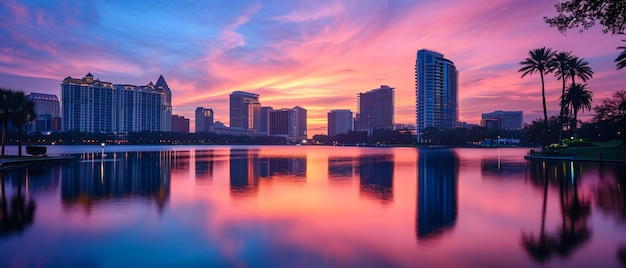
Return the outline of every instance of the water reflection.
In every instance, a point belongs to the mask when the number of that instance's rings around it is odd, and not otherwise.
[[[419,241],[426,241],[436,239],[453,229],[457,219],[458,199],[458,169],[459,163],[458,158],[454,152],[450,150],[427,150],[419,150],[418,177],[418,194],[416,218],[416,234]]]
[[[483,178],[516,178],[522,175],[526,167],[525,162],[517,161],[507,161],[500,158],[486,158],[481,160],[481,173]]]
[[[234,148],[230,150],[230,192],[232,197],[244,197],[256,194],[258,192],[259,174],[259,157],[258,150],[252,149],[236,149]]]
[[[626,166],[622,165],[617,167],[606,168],[607,169],[613,171],[612,174],[608,174],[607,176],[602,176],[602,180],[593,191],[593,192],[598,209],[603,212],[614,217],[619,224],[626,225]],[[604,175],[605,173],[605,167],[600,167],[600,171]]]
[[[0,172],[1,195],[0,226],[0,236],[4,237],[13,234],[20,234],[29,226],[33,224],[35,216],[36,205],[34,200],[25,197],[23,192],[26,170],[21,168],[20,170],[14,171]],[[17,180],[17,192],[11,196],[10,201],[7,200],[7,192],[5,188],[5,177]]]
[[[214,170],[214,150],[194,150],[195,167],[195,171],[196,179],[212,178]]]
[[[81,161],[76,164],[64,165],[62,171],[62,179],[61,196],[63,204],[68,208],[79,206],[89,211],[97,203],[108,200],[144,197],[155,201],[160,212],[162,212],[169,198],[172,161],[174,157],[171,151],[161,152],[140,152],[110,153],[104,157],[91,154],[80,155]]]
[[[378,199],[385,203],[393,200],[393,176],[394,168],[393,155],[385,154],[377,154],[375,155],[362,155],[359,159],[359,169],[358,169],[360,181],[360,195],[368,197],[375,199]]]
[[[538,236],[530,233],[522,233],[522,245],[530,257],[535,261],[539,263],[547,262],[554,256],[565,258],[569,257],[573,252],[587,243],[591,239],[592,231],[588,224],[588,219],[591,214],[591,199],[581,194],[579,190],[580,177],[582,172],[582,164],[578,163],[562,161],[554,162],[548,161],[542,162],[533,160],[530,164],[530,178],[534,185],[543,188],[543,198],[540,231]],[[561,224],[556,231],[548,232],[545,227],[547,207],[548,189],[549,184],[559,188],[559,199]]]
[[[328,157],[328,173],[329,181],[334,183],[336,182],[351,181],[356,171],[355,168],[355,159],[350,157]]]

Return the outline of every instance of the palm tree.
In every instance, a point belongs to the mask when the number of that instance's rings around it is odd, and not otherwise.
[[[19,91],[15,93],[14,100],[13,104],[11,106],[11,110],[9,114],[9,119],[18,130],[18,155],[22,157],[22,130],[24,125],[32,121],[36,118],[36,114],[34,110],[34,102],[30,100],[25,96],[24,92]]]
[[[563,102],[566,104],[573,114],[573,118],[572,127],[574,134],[576,137],[577,121],[577,115],[580,110],[591,110],[591,105],[593,94],[592,92],[586,89],[586,84],[580,84],[572,83],[569,88],[565,95]]]
[[[518,64],[524,66],[517,71],[522,73],[522,78],[529,74],[531,75],[537,72],[540,74],[542,86],[542,92],[543,110],[544,116],[545,128],[546,142],[548,136],[549,128],[547,112],[545,93],[545,86],[544,75],[553,71],[553,58],[555,53],[550,48],[542,47],[543,48],[533,49],[529,51],[529,57],[523,61]]]
[[[588,66],[588,62],[584,61],[584,58],[579,58],[575,56],[573,56],[569,63],[568,76],[572,78],[572,83],[575,83],[575,79],[576,77],[580,79],[584,82],[585,82],[591,78],[592,78],[594,73],[592,69]]]
[[[569,75],[570,62],[574,58],[571,54],[571,52],[559,52],[554,55],[555,68],[556,70],[555,75],[558,79],[562,81],[562,94],[560,99],[563,100],[564,98],[566,86],[566,80]],[[565,123],[564,121],[565,105],[562,101],[560,104],[560,114],[559,121],[560,125],[559,130],[559,140],[563,139],[562,138],[563,126]]]
[[[626,46],[619,46],[621,47],[617,47],[617,49],[621,49],[623,50],[619,55],[614,61],[616,62],[616,66],[617,70],[619,70],[625,67],[626,67]],[[626,42],[626,40],[621,40],[624,42]]]
[[[11,106],[13,102],[14,96],[15,95],[13,91],[9,89],[0,88],[0,109],[2,125],[3,129],[2,128],[1,151],[0,156],[4,156],[5,154],[6,132],[8,127],[9,115]]]

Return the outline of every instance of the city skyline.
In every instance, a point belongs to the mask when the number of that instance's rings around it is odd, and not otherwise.
[[[191,119],[197,106],[211,107],[217,112],[215,120],[230,124],[227,112],[229,93],[239,90],[262,95],[262,103],[277,107],[302,106],[308,110],[309,136],[326,133],[328,111],[335,109],[357,110],[354,96],[377,85],[390,84],[396,88],[395,123],[414,123],[414,56],[416,51],[423,48],[436,50],[453,60],[459,72],[459,121],[478,124],[482,112],[498,110],[524,110],[525,123],[542,116],[539,78],[520,79],[519,64],[531,49],[545,46],[562,51],[570,51],[588,61],[596,74],[588,83],[594,94],[594,105],[615,90],[622,89],[624,71],[616,71],[613,61],[623,38],[602,33],[598,26],[580,34],[576,28],[564,35],[543,23],[543,17],[556,15],[553,1],[488,1],[479,5],[457,1],[438,1],[433,3],[369,2],[353,3],[334,1],[310,5],[305,2],[284,3],[279,1],[180,4],[167,2],[135,3],[71,3],[64,5],[3,1],[0,16],[3,55],[0,59],[0,86],[31,92],[60,95],[58,81],[66,76],[80,77],[88,71],[105,81],[123,81],[140,85],[152,80],[155,73],[165,75],[172,90],[173,113]],[[561,86],[557,79],[547,75],[548,115],[559,114],[558,99]],[[585,112],[580,119],[588,121],[590,112]]]

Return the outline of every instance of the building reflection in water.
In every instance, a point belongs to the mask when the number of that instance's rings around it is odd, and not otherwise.
[[[246,149],[232,148],[230,151],[230,189],[232,197],[243,197],[253,195],[258,192],[259,174],[259,157],[258,150],[252,149]]]
[[[522,177],[526,167],[526,162],[520,162],[506,161],[499,158],[490,158],[488,159],[481,159],[481,172],[482,178],[517,178]]]
[[[359,159],[359,166],[358,170],[360,181],[360,194],[363,196],[381,200],[383,203],[388,202],[393,200],[393,184],[394,162],[393,155],[373,154],[375,155],[362,155]]]
[[[103,157],[95,154],[81,154],[79,163],[63,166],[62,173],[63,178],[61,191],[62,201],[66,207],[82,206],[89,211],[96,203],[109,200],[144,197],[155,201],[160,212],[162,212],[169,197],[171,170],[173,156],[171,151],[163,151],[161,152],[136,152],[110,153]]]
[[[328,157],[328,176],[329,182],[333,183],[350,182],[354,176],[356,171],[355,163],[357,159],[349,157]]]
[[[423,149],[419,151],[418,172],[418,190],[416,220],[416,234],[418,241],[427,241],[437,239],[447,232],[451,231],[456,223],[458,206],[458,169],[459,161],[454,151],[445,149]]]
[[[542,187],[543,193],[542,212],[540,216],[541,221],[539,234],[535,234],[526,232],[522,233],[522,245],[531,259],[539,263],[546,263],[554,256],[565,259],[572,255],[576,251],[590,241],[592,231],[587,222],[591,213],[591,199],[579,193],[580,176],[582,172],[583,165],[579,162],[563,161],[529,161],[530,179],[535,187]],[[556,231],[546,229],[548,190],[550,185],[558,189],[559,195],[560,214],[561,223]]]
[[[194,150],[195,166],[195,174],[196,179],[212,178],[214,170],[214,150]]]
[[[21,234],[28,226],[32,225],[35,219],[36,204],[34,200],[27,197],[25,193],[25,189],[28,184],[26,177],[27,177],[27,169],[17,169],[19,170],[4,171],[0,172],[1,195],[0,200],[0,238],[14,234]],[[6,181],[11,181],[13,186],[11,197],[7,197],[9,191],[7,190],[5,185]]]

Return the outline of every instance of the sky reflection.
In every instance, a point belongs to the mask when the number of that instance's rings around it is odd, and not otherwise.
[[[510,149],[448,149],[246,146],[199,148],[180,146],[178,151],[109,152],[103,157],[97,153],[82,153],[77,163],[7,171],[3,172],[3,205],[21,194],[26,214],[30,202],[36,207],[31,220],[24,221],[20,231],[4,231],[0,239],[0,263],[3,267],[22,266],[113,266],[121,264],[143,266],[204,265],[221,266],[431,266],[444,267],[475,266],[617,266],[626,243],[625,199],[623,191],[624,168],[619,166],[572,163],[528,163],[521,158],[526,150]],[[3,229],[12,219],[4,210],[1,219]],[[33,255],[33,244],[51,249]]]

